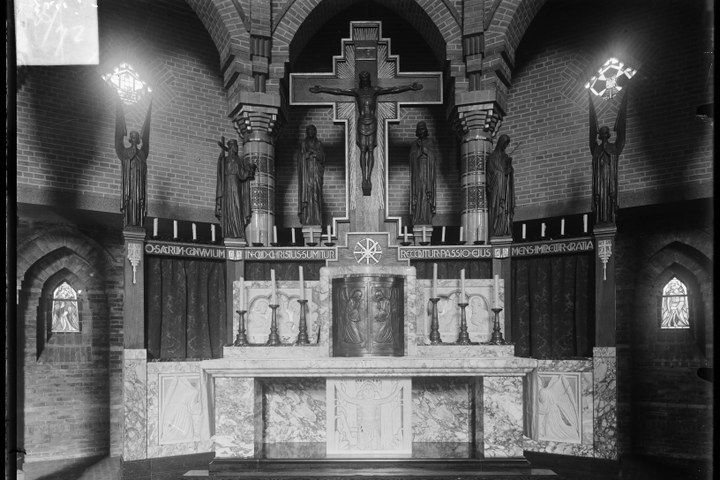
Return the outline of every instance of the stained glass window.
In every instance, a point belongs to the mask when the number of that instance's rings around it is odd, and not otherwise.
[[[690,328],[690,316],[687,286],[674,276],[663,288],[661,312],[662,317],[661,326],[662,329],[685,329]]]
[[[150,87],[144,82],[140,78],[139,74],[134,70],[132,66],[126,63],[121,63],[113,72],[103,75],[103,79],[114,87],[117,91],[124,103],[128,105],[133,104],[139,101],[143,94],[151,91]]]
[[[80,332],[80,324],[78,308],[77,292],[66,282],[63,283],[57,287],[53,293],[52,310],[52,322],[51,331],[54,333],[73,333]]]

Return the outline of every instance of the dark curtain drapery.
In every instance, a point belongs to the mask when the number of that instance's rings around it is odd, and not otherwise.
[[[556,359],[592,356],[594,341],[594,258],[589,254],[515,258],[512,262],[512,305],[511,324],[513,341],[516,355],[541,359]]]
[[[225,316],[225,268],[223,262],[215,261],[146,256],[148,266],[145,280],[146,302],[146,332],[148,354],[150,358],[168,360],[218,358],[222,356],[226,327]]]

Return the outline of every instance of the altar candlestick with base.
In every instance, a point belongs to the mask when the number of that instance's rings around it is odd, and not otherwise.
[[[435,262],[433,265],[432,294],[430,300],[432,304],[431,315],[431,328],[429,337],[432,345],[436,345],[442,343],[441,337],[439,331],[439,324],[437,304],[439,300],[437,292],[437,265]]]
[[[277,309],[279,306],[277,302],[275,270],[271,268],[271,301],[269,306],[272,310],[270,332],[268,340],[266,344],[270,346],[275,346],[281,344],[278,332],[277,315]]]
[[[459,332],[457,343],[463,345],[467,345],[471,343],[469,337],[467,325],[466,314],[466,308],[469,304],[466,302],[465,289],[465,269],[461,269],[461,278],[460,301],[457,305],[461,308],[461,312]]]
[[[246,310],[237,310],[239,317],[239,321],[238,332],[235,340],[233,346],[245,346],[249,344],[246,332],[245,319]]]
[[[309,345],[309,341],[307,333],[306,308],[307,300],[305,299],[303,266],[299,266],[300,297],[298,301],[300,305],[299,316],[299,322],[298,335],[296,343],[298,345]]]

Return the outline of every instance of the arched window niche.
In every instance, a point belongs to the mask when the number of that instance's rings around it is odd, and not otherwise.
[[[703,353],[705,346],[704,306],[702,299],[702,294],[699,282],[690,270],[674,262],[660,275],[655,284],[655,294],[657,299],[656,324],[660,335],[659,339],[661,343],[694,345]]]
[[[688,288],[677,276],[673,276],[662,288],[661,315],[660,329],[690,329],[690,305]]]
[[[50,329],[51,333],[78,333],[81,331],[80,326],[80,312],[78,306],[78,292],[67,281],[63,281],[58,287],[56,287],[53,293],[51,309],[51,324]]]

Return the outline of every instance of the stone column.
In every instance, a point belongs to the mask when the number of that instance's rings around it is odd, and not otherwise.
[[[495,93],[491,91],[464,92],[456,102],[452,117],[453,125],[461,140],[460,150],[461,156],[461,194],[462,200],[461,223],[466,234],[466,238],[469,243],[476,241],[488,243],[488,214],[486,196],[485,162],[487,157],[493,150],[492,140],[501,124],[503,113],[495,100]]]
[[[240,104],[233,119],[234,126],[240,135],[243,147],[242,154],[246,161],[255,163],[257,167],[255,178],[251,183],[251,199],[252,219],[246,230],[246,238],[249,244],[258,243],[268,246],[272,240],[272,233],[275,222],[275,150],[274,143],[281,125],[280,102],[275,96],[259,93],[244,93],[240,99],[246,101]]]

